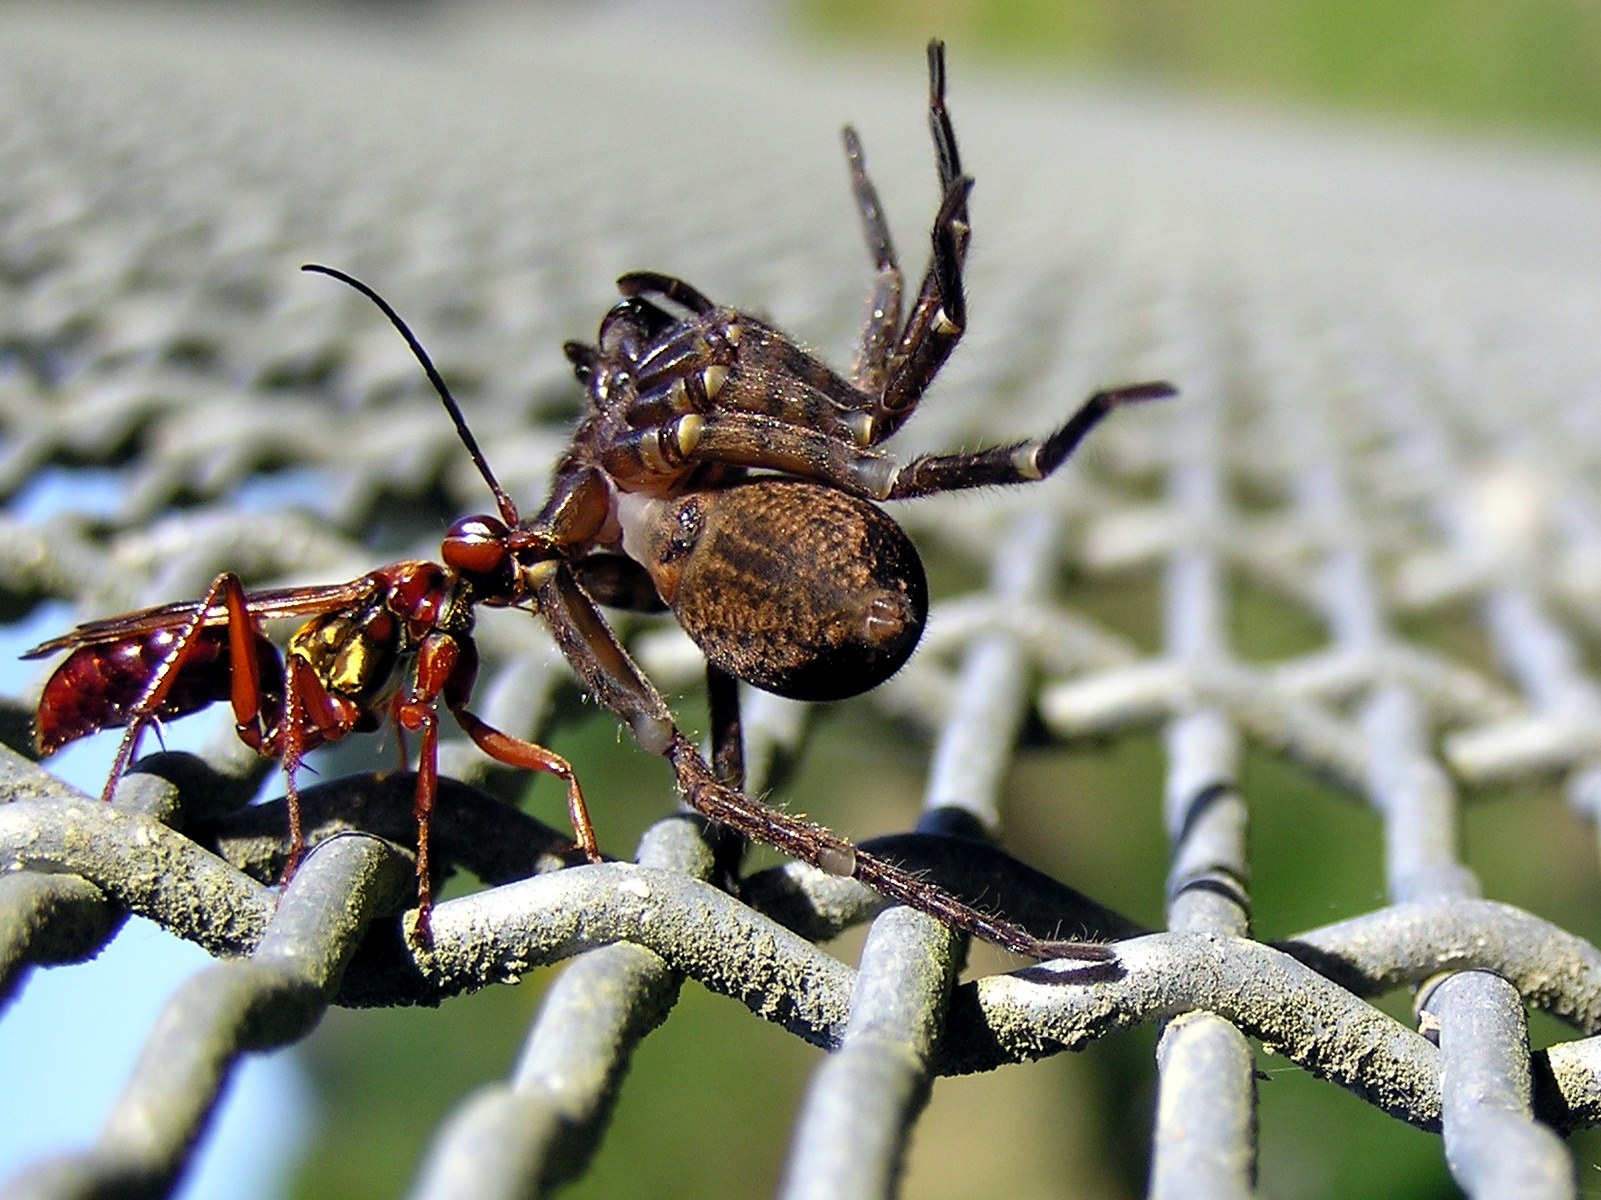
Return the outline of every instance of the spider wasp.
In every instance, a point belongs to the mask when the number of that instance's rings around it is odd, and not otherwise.
[[[471,633],[475,606],[522,607],[543,618],[588,694],[624,719],[643,749],[667,757],[686,803],[714,821],[1023,955],[1107,962],[1113,953],[1101,945],[1043,940],[824,830],[744,795],[737,680],[801,701],[857,696],[888,679],[914,651],[927,614],[927,585],[915,546],[877,503],[959,489],[1030,482],[1054,473],[1089,430],[1118,405],[1173,395],[1168,383],[1144,383],[1095,394],[1049,437],[969,453],[925,455],[903,464],[877,448],[904,424],[963,335],[967,319],[963,284],[972,179],[963,174],[945,99],[944,46],[929,45],[929,112],[942,198],[932,229],[932,259],[907,311],[906,285],[855,130],[843,131],[852,187],[878,274],[851,376],[840,375],[768,322],[713,302],[684,281],[648,271],[625,274],[593,345],[570,341],[563,349],[589,399],[541,509],[526,521],[497,482],[444,381],[397,313],[368,286],[332,268],[309,266],[358,288],[382,309],[416,354],[496,500],[497,514],[459,519],[444,536],[440,562],[398,562],[341,585],[246,592],[235,574],[220,575],[203,599],[84,624],[26,656],[72,651],[44,686],[35,728],[42,753],[101,728],[126,726],[105,796],[130,763],[143,729],[153,721],[229,700],[243,741],[283,763],[291,828],[290,872],[304,849],[294,774],[307,751],[388,720],[422,736],[417,782],[419,941],[427,942],[430,901],[428,830],[437,782],[437,709],[441,700],[476,744],[498,761],[562,777],[578,844],[593,862],[601,859],[580,789],[568,763],[544,748],[492,729],[468,708],[478,662]],[[710,764],[679,729],[658,691],[632,662],[599,607],[671,612],[706,656],[713,742]],[[281,655],[260,629],[264,619],[306,618]]]

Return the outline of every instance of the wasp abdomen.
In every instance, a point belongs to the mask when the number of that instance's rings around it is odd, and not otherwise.
[[[132,709],[145,693],[154,674],[172,652],[181,630],[165,628],[125,639],[78,647],[53,673],[45,685],[35,719],[35,740],[40,754],[48,754],[66,744],[103,729],[126,726]],[[179,670],[178,677],[154,715],[159,719],[184,715],[230,697],[232,667],[227,628],[219,625],[202,628]],[[258,633],[264,696],[282,696],[282,678],[271,643]]]

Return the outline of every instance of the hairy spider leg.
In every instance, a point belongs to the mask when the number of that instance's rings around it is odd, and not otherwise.
[[[764,397],[766,415],[813,427],[828,422],[862,448],[885,440],[903,424],[960,339],[967,320],[961,273],[969,239],[967,199],[973,180],[961,174],[953,127],[944,103],[943,45],[930,45],[930,116],[943,200],[931,230],[932,258],[910,316],[902,326],[905,283],[878,195],[869,175],[858,134],[850,126],[843,131],[852,187],[878,277],[848,386],[830,387],[826,378],[809,379],[830,401],[795,412],[778,410],[799,397],[791,391]],[[761,339],[763,323],[729,309],[720,309],[689,283],[657,272],[630,272],[616,281],[626,300],[602,323],[601,342],[622,322],[625,337],[651,342],[631,371],[637,397],[628,404],[624,418],[635,429],[673,420],[676,415],[710,412],[737,357],[741,329]],[[669,333],[665,315],[645,298],[648,294],[669,298],[700,317]],[[581,381],[590,382],[597,352],[579,342],[564,347]],[[651,444],[657,435],[646,428],[639,437],[648,466],[660,472]],[[805,362],[785,362],[784,370],[804,376]]]
[[[858,134],[852,126],[846,125],[843,134],[853,193],[877,276],[852,370],[852,382],[876,401],[886,387],[890,352],[899,337],[903,313],[905,283],[879,196],[871,180]]]
[[[643,748],[667,757],[684,800],[700,814],[833,874],[853,877],[885,896],[1016,953],[1039,958],[1066,958],[1103,963],[1115,959],[1115,952],[1102,945],[1041,940],[1020,927],[984,913],[890,863],[858,850],[851,842],[826,829],[775,810],[721,781],[676,724],[658,692],[635,666],[590,598],[581,590],[564,563],[557,563],[533,585],[537,606],[581,681],[595,698],[627,721]]]
[[[874,405],[870,445],[885,440],[903,425],[963,335],[967,319],[962,274],[971,234],[968,200],[974,180],[962,174],[954,128],[945,104],[946,78],[943,42],[936,40],[929,43],[929,119],[940,179],[942,201],[931,230],[932,256],[898,344],[889,359],[889,375]]]
[[[739,356],[738,343],[749,320],[724,309],[729,318],[722,322],[699,322],[657,342],[637,363],[634,370],[635,395],[624,410],[625,421],[633,427],[665,421],[684,413],[709,411],[722,391]]]
[[[843,138],[854,198],[877,274],[851,373],[851,381],[861,397],[850,409],[860,415],[848,422],[853,439],[863,448],[884,441],[903,425],[962,336],[966,323],[962,270],[970,237],[968,198],[973,181],[962,174],[954,128],[945,104],[944,44],[936,39],[929,44],[929,118],[939,174],[941,204],[931,229],[932,255],[909,318],[902,324],[905,282],[879,195],[869,173],[860,138],[853,125],[844,127]]]
[[[507,531],[505,545],[509,558],[537,570],[544,570],[560,550],[591,545],[610,519],[612,510],[611,487],[595,467],[578,465],[565,458],[559,461],[549,496],[534,518]],[[481,598],[481,602],[492,606],[518,603],[527,592],[526,584],[519,582],[504,596],[490,595]]]
[[[946,80],[945,45],[938,39],[933,39],[927,48],[930,81],[929,98],[929,118],[932,137],[934,141],[942,191],[948,192],[952,186],[963,174],[954,128],[945,104]],[[962,248],[965,253],[965,241]]]
[[[669,611],[647,569],[639,563],[623,554],[599,552],[573,561],[569,565],[577,581],[588,594],[601,605],[630,612],[650,614]]]
[[[650,435],[652,456],[645,455],[641,434],[614,442],[602,459],[608,471],[618,472],[681,467],[694,463],[714,463],[780,471],[832,486],[871,500],[905,499],[944,491],[1032,482],[1052,474],[1092,428],[1117,406],[1176,395],[1172,384],[1156,381],[1095,393],[1059,429],[1047,437],[967,453],[923,455],[902,466],[885,453],[857,448],[827,434],[756,413],[730,411],[678,419],[661,428],[641,432]]]
[[[710,763],[713,775],[719,783],[737,793],[744,794],[746,783],[743,734],[738,678],[708,660],[706,670],[710,749]],[[717,822],[712,826],[713,880],[732,894],[739,895],[741,866],[748,844],[747,837],[729,823]]]
[[[684,281],[673,276],[651,271],[635,271],[625,273],[615,281],[620,293],[627,297],[655,294],[663,296],[700,315],[715,311],[716,305],[697,289]]]
[[[920,400],[963,336],[967,320],[963,282],[963,267],[968,239],[967,202],[974,180],[962,176],[947,190],[931,231],[933,250],[931,262],[889,365],[889,377],[874,406],[870,445],[891,437],[910,417]]]
[[[738,680],[730,673],[708,661],[707,666],[707,683],[712,769],[718,780],[730,788],[743,791],[745,781],[745,765],[738,685]]]
[[[920,456],[897,472],[886,499],[902,499],[967,488],[1024,483],[1042,479],[1056,471],[1093,427],[1116,408],[1125,404],[1172,397],[1177,389],[1166,381],[1153,381],[1100,392],[1091,396],[1061,427],[1047,437],[968,453]]]

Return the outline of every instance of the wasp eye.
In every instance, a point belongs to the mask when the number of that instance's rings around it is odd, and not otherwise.
[[[507,540],[509,532],[507,526],[496,518],[484,514],[460,519],[448,529],[442,544],[442,556],[447,566],[464,573],[484,575],[496,572],[506,563],[508,555]]]

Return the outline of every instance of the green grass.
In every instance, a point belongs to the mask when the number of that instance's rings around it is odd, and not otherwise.
[[[919,43],[937,35],[963,49],[1032,68],[1091,67],[1217,91],[1405,113],[1459,124],[1521,126],[1585,132],[1601,130],[1601,7],[1587,0],[1411,0],[1054,0],[806,0],[797,10],[804,29],[833,40]]]

